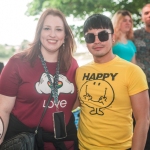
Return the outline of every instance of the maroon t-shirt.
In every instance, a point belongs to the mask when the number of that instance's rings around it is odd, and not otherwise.
[[[1,75],[0,82],[0,94],[8,96],[16,97],[15,105],[12,112],[21,122],[30,127],[36,127],[39,122],[41,115],[46,104],[46,102],[51,92],[50,84],[49,84],[47,76],[42,65],[41,61],[38,57],[35,64],[32,68],[28,62],[24,62],[19,58],[13,56],[6,65]],[[58,83],[59,87],[58,92],[59,107],[59,111],[63,111],[65,115],[65,121],[67,125],[71,116],[71,112],[72,108],[77,96],[77,91],[75,83],[75,72],[78,66],[76,60],[72,57],[72,63],[70,69],[65,73],[59,73],[59,79]],[[49,105],[46,113],[43,120],[40,126],[44,128],[44,130],[52,132],[54,131],[52,113],[56,112],[56,107],[53,99]],[[46,62],[47,67],[49,71],[52,81],[53,81],[56,70],[57,63],[50,63]],[[47,148],[48,149],[51,147]]]

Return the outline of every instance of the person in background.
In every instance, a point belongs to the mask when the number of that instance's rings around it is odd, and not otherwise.
[[[133,21],[130,12],[126,10],[120,10],[116,12],[112,19],[112,21],[114,29],[115,39],[113,47],[113,53],[126,60],[131,62],[136,63],[135,55],[136,51],[136,48],[133,42],[132,43],[133,37]]]
[[[140,29],[138,29],[134,31],[134,42],[137,49],[136,59],[137,61],[137,65],[138,65],[142,68],[145,73],[147,77],[147,79],[148,85],[150,89],[150,2],[149,4],[144,5],[141,12],[141,20],[143,21],[144,25],[145,26]],[[149,130],[147,140],[145,148],[145,150],[150,150],[150,128]],[[150,97],[150,90],[149,88],[149,95]]]
[[[4,67],[4,63],[2,62],[0,62],[0,75],[2,71],[2,70]]]
[[[55,149],[64,150],[77,150],[78,148],[77,132],[76,127],[74,123],[74,117],[72,113],[72,109],[77,96],[77,92],[75,82],[75,73],[78,65],[72,54],[75,47],[75,43],[73,35],[71,30],[66,21],[65,17],[62,12],[56,9],[49,8],[43,12],[38,22],[37,26],[34,40],[29,49],[26,50],[11,57],[4,69],[0,79],[0,133],[0,143],[25,130],[29,129],[29,132],[37,126],[41,117],[44,107],[45,109],[46,102],[50,95],[53,97],[49,105],[43,120],[40,126],[42,130],[41,139],[37,144],[39,149],[50,150],[57,150]],[[63,112],[65,116],[66,132],[67,132],[66,137],[59,139],[54,138],[53,113]],[[20,128],[20,124],[24,126],[24,128]],[[52,87],[58,88],[53,90],[52,92]],[[55,94],[58,94],[57,98]],[[54,81],[56,82],[54,86]]]
[[[83,30],[85,38],[86,45],[89,51],[93,56],[94,61],[78,68],[76,72],[76,81],[78,92],[78,99],[75,104],[75,106],[80,105],[81,110],[78,128],[79,149],[82,150],[130,150],[128,149],[137,150],[144,150],[145,142],[146,144],[147,133],[149,125],[149,106],[148,87],[145,74],[140,67],[134,64],[122,59],[116,55],[112,51],[113,42],[115,39],[114,32],[112,23],[109,17],[99,14],[94,14],[87,18],[84,23]],[[133,126],[132,111],[136,121],[135,129],[133,134]]]

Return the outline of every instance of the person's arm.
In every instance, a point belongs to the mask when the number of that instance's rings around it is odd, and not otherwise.
[[[16,97],[11,97],[3,95],[0,94],[0,144],[2,143],[7,130],[7,128],[8,126],[10,113],[14,106]]]
[[[136,64],[136,56],[134,55],[131,61],[132,63]]]
[[[144,90],[146,91],[143,91],[139,93],[132,96],[130,96],[133,112],[133,113],[136,123],[134,130],[132,142],[132,150],[144,150],[145,145],[147,137],[147,133],[149,128],[149,101],[148,90]]]
[[[77,109],[75,108],[80,107],[80,102],[78,98],[78,96],[75,102],[72,110]]]

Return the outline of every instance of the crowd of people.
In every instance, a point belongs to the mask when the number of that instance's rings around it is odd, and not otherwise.
[[[141,11],[141,17],[145,27],[133,31],[133,19],[131,13],[126,10],[118,10],[111,19],[103,14],[93,14],[86,19],[83,26],[83,30],[85,41],[87,48],[93,57],[93,61],[85,65],[79,67],[77,61],[73,58],[73,53],[76,46],[73,34],[68,24],[64,15],[60,10],[50,8],[45,10],[42,14],[38,22],[34,39],[29,48],[11,57],[6,65],[2,67],[0,75],[0,144],[22,132],[34,132],[40,120],[43,111],[46,106],[48,98],[51,97],[46,113],[39,127],[40,132],[36,133],[36,143],[35,150],[150,150],[150,133],[149,129],[150,123],[149,105],[150,89],[149,91],[150,83],[150,4],[145,4]],[[75,124],[74,114],[76,107],[79,113],[79,122]],[[57,132],[61,132],[61,136],[57,136]],[[59,127],[64,129],[63,134]],[[58,120],[60,124],[57,127]]]

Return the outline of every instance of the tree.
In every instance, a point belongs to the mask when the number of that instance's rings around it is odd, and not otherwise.
[[[7,58],[13,55],[15,51],[15,48],[13,46],[5,45],[0,45],[0,58]]]
[[[20,51],[24,50],[28,48],[30,43],[28,40],[23,40],[21,44],[20,45],[19,49]]]
[[[125,9],[131,12],[132,15],[134,20],[134,27],[138,27],[141,26],[141,18],[140,13],[142,6],[146,4],[146,3],[150,3],[150,0],[33,0],[32,2],[28,4],[28,9],[26,13],[29,16],[34,16],[38,15],[46,8],[52,7],[55,8],[59,9],[68,17],[72,16],[80,20],[85,20],[87,17],[88,16],[94,13],[99,13],[110,12],[111,16],[108,17],[110,17],[117,11],[121,9]],[[75,37],[77,37],[81,42],[83,35],[82,30],[82,26],[72,25],[72,28],[74,32]]]

